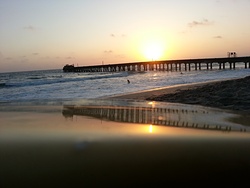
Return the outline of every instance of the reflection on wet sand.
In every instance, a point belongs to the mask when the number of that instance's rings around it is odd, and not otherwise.
[[[171,183],[182,183],[201,186],[200,182],[214,184],[218,182],[231,185],[234,181],[239,186],[248,183],[248,175],[250,171],[250,137],[248,127],[240,124],[227,121],[239,115],[214,109],[198,107],[194,108],[187,105],[183,105],[163,103],[147,103],[107,101],[103,102],[94,100],[55,106],[42,104],[20,105],[0,105],[0,187],[115,187],[131,187],[135,186],[142,187],[151,185],[155,187],[167,186]]]
[[[80,106],[74,105],[64,105],[62,113],[65,118],[73,118],[73,116],[90,116],[95,118],[118,122],[134,123],[159,125],[179,127],[189,128],[204,129],[212,130],[235,131],[241,131],[246,132],[249,128],[246,126],[231,122],[225,120],[235,117],[235,115],[228,113],[224,112],[222,113],[217,111],[210,108],[198,108],[194,109],[185,107],[180,105],[167,105],[164,107],[156,107],[154,103],[149,102],[150,107],[132,106],[107,106],[103,105],[103,106],[84,105]]]

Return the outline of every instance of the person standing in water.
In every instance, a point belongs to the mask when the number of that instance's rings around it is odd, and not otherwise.
[[[130,84],[130,80],[127,79],[128,84]]]

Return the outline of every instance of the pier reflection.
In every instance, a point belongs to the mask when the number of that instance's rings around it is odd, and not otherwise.
[[[84,105],[80,106],[74,105],[64,105],[63,108],[62,113],[65,118],[72,118],[72,120],[74,116],[87,116],[100,119],[109,121],[120,122],[146,124],[180,127],[202,129],[212,130],[233,131],[248,131],[248,127],[238,124],[231,122],[225,120],[236,115],[224,112],[223,113],[212,109],[200,108],[195,108],[185,107],[180,105],[172,106],[171,105],[164,107],[156,107],[154,103],[148,103],[149,107],[133,106],[100,106]]]

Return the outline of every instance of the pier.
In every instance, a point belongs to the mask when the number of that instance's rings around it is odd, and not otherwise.
[[[98,65],[88,66],[79,66],[75,67],[74,65],[66,65],[62,68],[64,72],[109,72],[132,71],[186,71],[197,70],[208,69],[206,70],[215,69],[235,69],[239,65],[244,65],[244,68],[250,68],[250,56],[238,57],[232,57],[231,56],[224,58],[211,58],[191,59],[169,60],[138,62],[123,63],[115,64]]]

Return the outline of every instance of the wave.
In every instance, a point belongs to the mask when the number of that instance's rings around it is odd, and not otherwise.
[[[127,71],[128,74],[141,74],[148,73],[146,71]]]
[[[121,77],[126,77],[130,75],[126,72],[120,72],[118,73],[105,73],[83,74],[85,73],[74,74],[68,75],[67,73],[62,75],[58,75],[38,76],[34,76],[28,77],[25,79],[21,80],[18,82],[12,82],[2,83],[0,86],[1,87],[21,87],[38,86],[45,85],[58,84],[70,82],[82,82],[90,80],[107,79],[111,79]]]
[[[46,79],[46,77],[44,76],[37,76],[33,77],[28,77],[27,79],[33,80],[40,79]]]
[[[0,83],[0,88],[6,87],[6,83]]]

